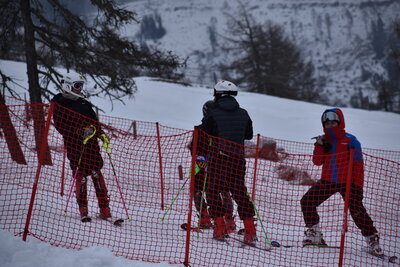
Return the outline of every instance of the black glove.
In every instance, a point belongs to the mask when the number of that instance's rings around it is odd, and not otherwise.
[[[324,152],[327,153],[331,151],[332,145],[330,143],[323,139],[322,141],[323,143],[322,147],[323,146],[324,148]]]

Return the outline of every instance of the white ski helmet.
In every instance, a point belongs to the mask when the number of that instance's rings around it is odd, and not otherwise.
[[[233,83],[229,81],[221,80],[214,86],[214,96],[230,95],[235,96],[238,94],[238,87]]]
[[[85,87],[85,81],[84,77],[78,74],[66,74],[61,81],[61,88],[62,94],[68,97],[77,98],[83,98],[84,96],[83,92]]]

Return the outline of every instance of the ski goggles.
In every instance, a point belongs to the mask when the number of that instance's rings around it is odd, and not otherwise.
[[[328,111],[328,112],[323,113],[321,120],[322,120],[322,123],[324,123],[328,121],[336,121],[340,123],[340,120],[338,114],[332,111]]]
[[[82,90],[83,89],[84,83],[83,81],[79,81],[77,82],[73,82],[72,86],[73,86],[74,89]]]

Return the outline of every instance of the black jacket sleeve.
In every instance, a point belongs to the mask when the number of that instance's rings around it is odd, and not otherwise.
[[[252,121],[250,117],[249,118],[247,125],[245,136],[246,141],[247,140],[251,140],[253,137],[253,130]]]

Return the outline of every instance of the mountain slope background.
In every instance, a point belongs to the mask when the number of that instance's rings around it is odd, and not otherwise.
[[[378,95],[376,83],[388,78],[386,52],[389,48],[386,41],[390,38],[392,22],[400,17],[400,2],[395,0],[323,0],[245,0],[241,1],[260,24],[270,21],[284,27],[286,35],[301,49],[306,59],[312,61],[315,67],[317,76],[326,83],[319,91],[326,104],[339,106],[372,108],[377,101]],[[239,3],[235,1],[217,0],[175,0],[171,1],[155,0],[122,0],[126,9],[135,10],[141,18],[141,24],[127,26],[125,35],[141,43],[142,47],[156,46],[175,53],[182,58],[188,58],[186,80],[203,85],[212,85],[216,79],[223,79],[218,75],[217,65],[225,60],[221,50],[226,29],[227,14],[236,16]]]

